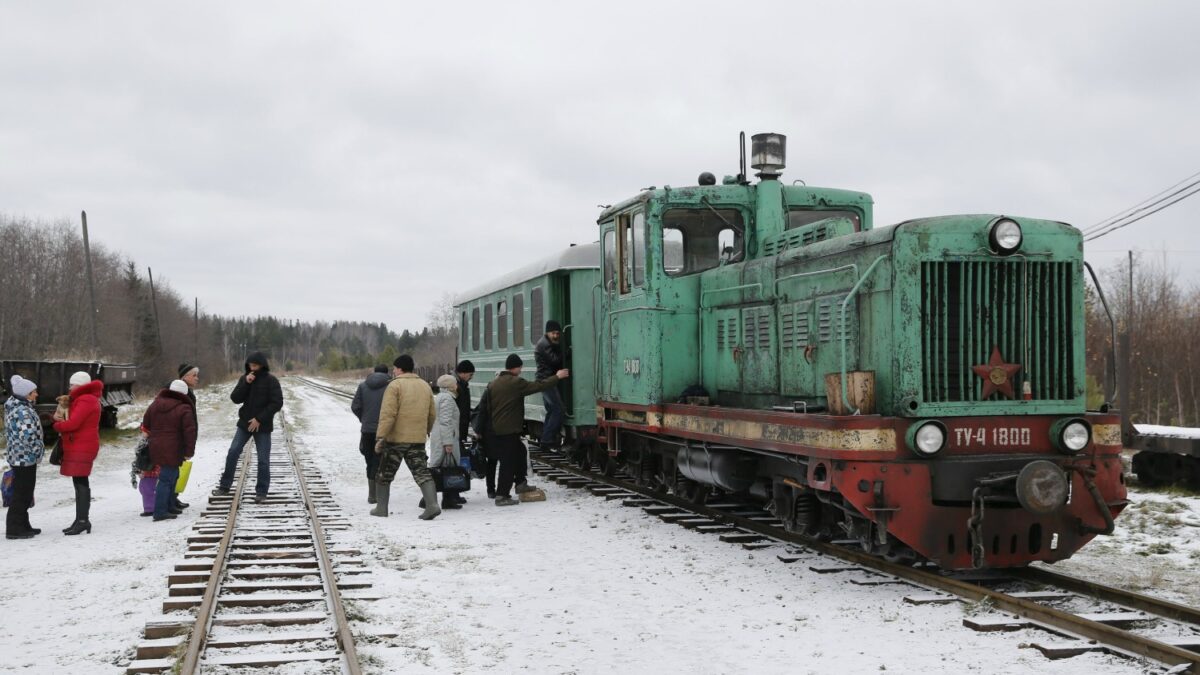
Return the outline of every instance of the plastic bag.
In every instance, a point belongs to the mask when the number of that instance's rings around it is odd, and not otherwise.
[[[192,461],[189,459],[183,462],[179,470],[179,477],[176,483],[175,488],[176,494],[181,494],[186,488],[192,467]]]

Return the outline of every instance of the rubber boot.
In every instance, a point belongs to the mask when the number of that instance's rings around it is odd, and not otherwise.
[[[441,509],[438,504],[435,482],[428,480],[420,485],[424,497],[424,501],[426,505],[424,510],[418,517],[423,520],[431,520],[436,517],[441,513]]]
[[[461,509],[462,506],[458,499],[458,493],[452,492],[444,492],[442,500],[441,507],[443,510],[452,509]]]
[[[76,486],[75,490],[76,496],[76,518],[70,527],[63,530],[63,533],[67,535],[78,535],[85,531],[90,534],[92,528],[89,518],[91,498],[90,486]]]
[[[375,491],[376,493],[376,507],[370,511],[370,515],[384,517],[388,517],[388,507],[390,496],[390,483],[377,483]]]
[[[377,493],[376,483],[373,479],[368,479],[368,493],[367,502],[370,504],[375,504],[377,501],[376,493]]]

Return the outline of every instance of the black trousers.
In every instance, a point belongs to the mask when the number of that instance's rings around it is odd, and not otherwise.
[[[36,465],[12,467],[13,473],[13,489],[11,501],[6,518],[6,535],[17,535],[29,532],[32,528],[28,515],[28,510],[32,505],[36,482]]]
[[[380,455],[375,453],[376,433],[371,433],[361,432],[360,443],[359,449],[365,460],[366,464],[366,471],[368,479],[373,481],[375,478],[380,459]]]
[[[492,455],[496,457],[499,463],[499,475],[496,490],[497,498],[510,496],[511,487],[515,484],[519,485],[526,482],[526,449],[518,434],[496,436],[491,439],[494,446]]]

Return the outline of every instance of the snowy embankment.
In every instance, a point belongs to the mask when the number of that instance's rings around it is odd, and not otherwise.
[[[43,532],[32,540],[0,540],[0,594],[0,672],[43,673],[121,673],[131,659],[145,622],[163,619],[161,606],[167,595],[167,576],[186,551],[186,536],[219,475],[236,417],[236,409],[228,402],[228,387],[199,390],[200,434],[191,480],[181,499],[193,505],[179,519],[156,522],[141,516],[141,495],[130,484],[130,465],[138,434],[136,429],[148,400],[121,409],[121,431],[103,433],[101,450],[90,479],[93,498],[90,516],[92,533],[66,537],[60,532],[74,520],[74,494],[71,480],[44,461],[38,469],[34,508],[30,512],[30,521]]]

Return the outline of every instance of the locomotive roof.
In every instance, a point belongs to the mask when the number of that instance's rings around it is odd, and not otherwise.
[[[600,269],[600,245],[598,241],[588,244],[572,246],[548,257],[512,271],[465,292],[455,298],[455,306],[461,305],[484,296],[557,271],[563,271],[587,269]]]

